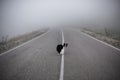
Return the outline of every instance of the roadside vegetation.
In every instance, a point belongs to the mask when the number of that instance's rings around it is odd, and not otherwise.
[[[83,32],[88,34],[98,39],[103,41],[116,47],[120,49],[120,31],[119,30],[111,29],[103,28],[105,29],[94,29],[94,30],[86,28],[83,28],[82,31]]]
[[[2,41],[0,41],[0,54],[6,51],[19,45],[23,43],[36,37],[39,36],[44,33],[48,31],[48,29],[43,29],[45,30],[39,30],[35,31],[22,35],[20,35],[9,40],[8,39],[9,36],[4,36],[2,37]]]

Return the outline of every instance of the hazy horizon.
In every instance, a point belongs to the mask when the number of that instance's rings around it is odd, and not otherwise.
[[[44,27],[57,27],[63,26],[82,27],[92,27],[96,28],[109,27],[119,27],[120,23],[120,17],[119,13],[120,13],[119,7],[120,2],[117,0],[76,0],[35,0],[1,0],[0,3],[1,4],[0,9],[1,9],[0,16],[1,17],[0,22],[0,39],[2,36],[9,35],[9,37],[15,36],[26,32],[30,32],[34,30],[40,29]]]

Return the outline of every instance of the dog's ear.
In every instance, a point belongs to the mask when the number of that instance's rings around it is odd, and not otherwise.
[[[65,44],[64,42],[63,47],[67,45]]]
[[[65,43],[64,46],[67,47],[68,45],[68,43]]]

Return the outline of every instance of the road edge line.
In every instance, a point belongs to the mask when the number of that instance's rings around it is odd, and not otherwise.
[[[113,46],[107,43],[96,38],[91,36],[88,34],[81,32],[83,34],[95,40],[100,42],[105,45],[117,50],[118,51],[120,51],[120,49]]]
[[[1,56],[15,50],[16,49],[25,45],[31,42],[32,41],[33,41],[43,36],[49,32],[49,29],[48,31],[32,39],[27,41],[28,42],[25,42],[13,48],[9,49],[9,50],[2,53],[0,55]]]

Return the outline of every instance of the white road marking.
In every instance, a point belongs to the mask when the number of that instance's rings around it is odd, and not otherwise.
[[[59,80],[64,80],[64,54],[65,48],[63,46],[63,48],[60,54],[61,54],[61,63],[60,72],[60,76]],[[64,35],[62,30],[61,29],[62,35],[62,46],[64,43]]]
[[[85,33],[81,32],[83,34],[89,37],[102,43],[106,45],[119,51],[120,51],[120,49],[113,46],[107,43],[95,38]]]
[[[46,33],[41,34],[41,35],[30,40],[24,43],[13,48],[7,51],[0,54],[0,56],[1,56],[14,50],[27,44],[34,40],[35,40],[43,36],[49,32],[48,30]]]
[[[61,29],[62,35],[62,46],[64,43],[64,35],[62,30]]]

